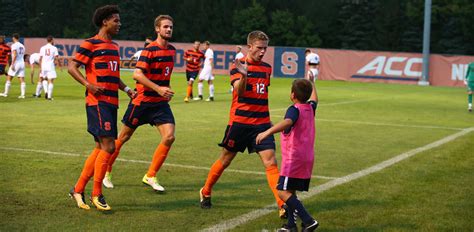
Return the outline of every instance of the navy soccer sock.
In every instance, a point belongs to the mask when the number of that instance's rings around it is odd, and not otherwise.
[[[293,209],[294,211],[301,219],[305,224],[311,224],[314,220],[308,213],[302,204],[297,198],[296,195],[293,194],[286,202],[290,209]],[[287,215],[290,217],[293,215],[291,214]]]

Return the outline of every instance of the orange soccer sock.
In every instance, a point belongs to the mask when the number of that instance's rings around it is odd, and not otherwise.
[[[189,85],[187,87],[187,95],[185,96],[190,97],[192,93],[192,87],[193,86]]]
[[[97,196],[101,194],[102,194],[102,181],[105,175],[107,168],[109,160],[112,154],[109,153],[103,150],[101,150],[98,155],[96,161],[94,165],[95,170],[94,173],[94,183],[93,187],[92,196]]]
[[[86,185],[91,177],[93,176],[94,172],[94,164],[98,155],[101,149],[95,148],[90,154],[88,158],[86,160],[84,164],[83,169],[79,178],[75,186],[74,191],[75,192],[79,193],[83,193]]]
[[[112,172],[112,167],[114,163],[120,152],[120,150],[123,144],[119,139],[115,140],[115,150],[111,157],[110,158],[108,163],[107,172]]]
[[[278,191],[276,188],[278,181],[279,177],[278,168],[276,164],[275,164],[266,168],[266,171],[267,181],[272,192],[280,209],[283,205],[284,203],[285,202],[281,200],[278,195]]]
[[[150,165],[147,174],[148,177],[154,177],[159,170],[163,164],[167,156],[170,149],[170,147],[160,143],[154,153],[151,164]]]
[[[207,196],[210,196],[211,194],[213,185],[217,182],[220,177],[225,169],[220,159],[217,159],[211,167],[210,171],[209,171],[207,179],[202,191],[203,194]]]

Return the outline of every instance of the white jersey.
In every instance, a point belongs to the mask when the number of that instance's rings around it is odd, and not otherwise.
[[[240,59],[244,57],[244,54],[241,52],[240,52],[236,54],[235,59],[236,60]]]
[[[54,59],[58,56],[58,52],[57,48],[53,45],[49,43],[40,48],[40,56],[42,57],[42,61],[41,66],[42,71],[51,71],[55,70]]]
[[[315,53],[311,53],[313,52],[309,53],[306,57],[306,62],[310,64],[311,65],[318,64],[320,63],[320,59],[318,55]]]
[[[30,55],[29,59],[29,63],[32,64],[39,64],[40,56],[40,54],[38,53],[34,53]]]
[[[205,57],[204,66],[203,68],[209,67],[210,69],[211,65],[211,60],[209,59],[213,59],[214,55],[213,50],[209,48],[208,48],[205,53]]]
[[[19,42],[16,42],[11,45],[11,49],[12,59],[13,57],[13,52],[16,51],[15,65],[16,64],[23,64],[24,66],[24,61],[25,49],[24,45]]]
[[[138,60],[143,50],[140,50],[136,52],[131,58],[132,59],[134,59]]]

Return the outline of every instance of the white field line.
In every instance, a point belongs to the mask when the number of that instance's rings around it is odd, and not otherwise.
[[[48,154],[66,156],[80,157],[84,155],[74,153],[58,152],[42,150],[32,149],[28,149],[8,147],[0,147],[0,150],[6,150],[15,151],[28,152]],[[200,170],[205,170],[207,171],[211,169],[208,167],[195,166],[191,165],[172,164],[168,163],[164,163],[165,167],[166,166],[191,169]],[[232,169],[226,169],[226,172],[229,172],[245,174],[262,175],[267,175],[263,172],[251,171]],[[117,158],[118,161],[133,163],[137,163],[150,164],[150,161],[138,160],[133,160],[127,159]],[[332,177],[316,175],[313,175],[312,178],[324,179],[331,180],[337,179],[337,177]]]
[[[474,126],[443,138],[427,145],[413,149],[370,167],[343,177],[332,180],[326,183],[311,189],[310,191],[299,196],[300,200],[304,200],[331,189],[335,187],[352,181],[382,170],[417,154],[437,147],[452,141],[462,136],[474,131]],[[220,223],[203,230],[204,231],[225,231],[247,223],[260,217],[275,211],[276,208],[275,203],[250,212],[234,218],[223,221]]]
[[[385,98],[373,98],[369,99],[365,99],[357,100],[347,101],[332,103],[326,103],[318,104],[318,107],[330,106],[339,105],[350,104],[354,103],[365,102],[378,100],[382,100]],[[273,109],[269,110],[270,112],[281,111],[287,110],[289,108],[276,108],[278,109]]]
[[[352,124],[359,124],[375,126],[387,126],[394,127],[413,128],[434,129],[435,129],[455,130],[460,131],[464,129],[465,128],[450,127],[431,125],[418,125],[400,124],[384,123],[372,122],[356,121],[348,120],[328,119],[316,118],[316,121],[337,122]],[[285,116],[282,115],[272,115],[272,116],[281,118]]]

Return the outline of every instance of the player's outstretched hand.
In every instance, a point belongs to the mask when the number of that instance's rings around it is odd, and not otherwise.
[[[158,87],[157,93],[166,98],[167,98],[171,99],[174,95],[174,91],[173,91],[168,87]]]
[[[268,138],[268,134],[266,132],[262,132],[258,134],[256,138],[256,144],[260,144],[262,140],[264,140],[267,136]]]
[[[237,67],[238,72],[239,72],[245,76],[247,75],[248,66],[246,62],[246,61],[242,64],[239,60],[235,60],[234,62],[236,69]]]
[[[93,95],[98,96],[103,94],[105,89],[104,88],[104,87],[97,86],[92,84],[88,84],[86,87],[88,91],[90,91]]]
[[[136,91],[135,91],[131,89],[127,91],[127,96],[128,94],[129,98],[134,99],[137,95]]]

